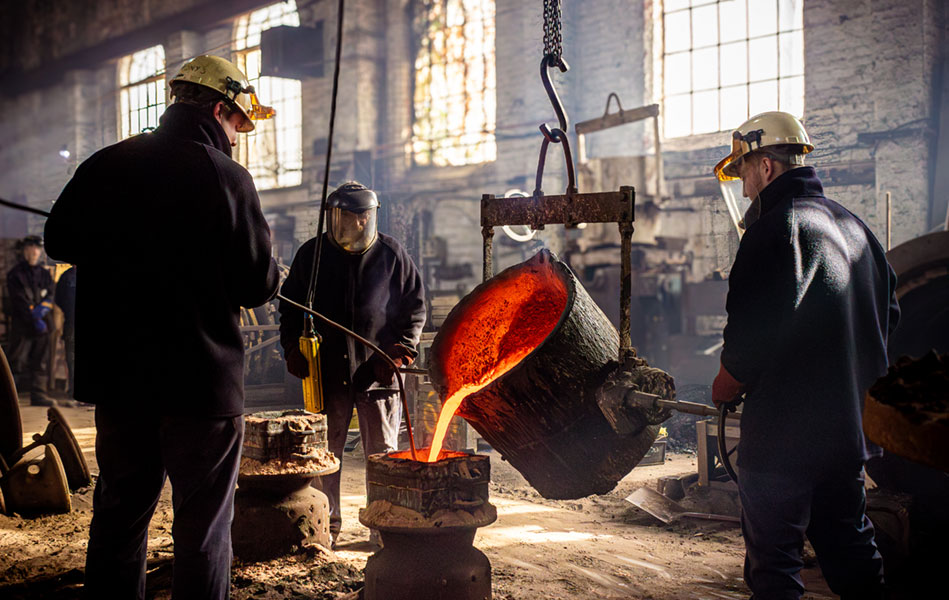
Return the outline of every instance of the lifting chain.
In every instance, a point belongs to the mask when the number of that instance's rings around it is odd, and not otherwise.
[[[560,0],[544,0],[544,56],[552,56],[554,64],[558,61],[562,55],[561,10],[561,4]]]
[[[536,199],[543,196],[542,183],[548,146],[552,143],[562,145],[567,169],[567,178],[566,195],[572,195],[577,193],[575,172],[567,133],[569,124],[566,112],[550,77],[548,69],[557,68],[561,72],[565,72],[570,68],[562,56],[561,12],[561,0],[544,0],[544,55],[540,64],[541,79],[549,99],[558,119],[558,127],[550,128],[545,124],[540,125],[540,129],[544,137],[538,162],[533,195]]]

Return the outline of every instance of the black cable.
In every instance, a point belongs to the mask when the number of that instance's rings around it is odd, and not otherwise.
[[[276,298],[309,314],[316,317],[328,325],[348,335],[371,349],[385,360],[393,370],[396,379],[399,385],[399,391],[405,417],[411,453],[413,460],[417,460],[416,450],[406,394],[403,381],[399,372],[400,368],[394,360],[369,340],[315,311],[278,293]]]
[[[720,460],[729,476],[735,483],[738,483],[738,477],[736,471],[731,463],[730,456],[734,450],[734,448],[730,451],[726,450],[725,436],[726,434],[726,424],[727,414],[736,410],[737,406],[741,403],[740,397],[737,401],[729,403],[723,403],[720,408],[718,424],[718,436],[717,442]]]
[[[315,299],[316,285],[319,269],[323,238],[323,234],[331,160],[337,103],[340,68],[344,18],[344,8],[345,0],[339,0],[338,7],[336,53],[331,101],[331,108],[324,175],[322,185],[322,193],[314,253],[306,301],[306,305],[312,310]],[[309,320],[312,329],[312,316]]]
[[[1,198],[0,199],[0,205],[8,206],[9,207],[20,210],[46,217],[50,216],[49,212],[26,205],[14,202]]]
[[[384,359],[392,369],[399,386],[399,392],[404,411],[412,458],[417,461],[416,450],[404,383],[399,372],[400,368],[391,357],[384,352],[377,346],[367,339],[326,317],[321,314],[278,293],[276,298],[318,318],[330,326],[352,337],[367,346]],[[44,216],[49,217],[51,213],[0,198],[0,204],[16,209],[34,213]]]

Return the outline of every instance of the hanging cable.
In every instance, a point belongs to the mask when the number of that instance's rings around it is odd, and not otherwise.
[[[334,69],[329,126],[325,166],[319,215],[315,246],[307,295],[305,304],[312,311],[314,303],[316,287],[321,255],[326,208],[329,175],[330,171],[337,104],[343,32],[345,0],[339,0],[338,5],[337,26],[336,57]],[[304,327],[309,324],[310,330],[314,332],[313,315],[308,315]]]

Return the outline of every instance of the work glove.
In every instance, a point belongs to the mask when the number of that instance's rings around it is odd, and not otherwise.
[[[45,319],[51,310],[52,310],[53,304],[50,298],[45,299],[35,306],[31,308],[31,313],[35,330],[37,334],[44,334],[48,332],[48,326]]]
[[[48,333],[48,326],[45,320],[41,318],[35,318],[33,321],[35,332],[40,335]]]
[[[739,398],[744,391],[744,385],[732,376],[730,372],[721,364],[720,370],[713,383],[712,390],[712,400],[716,407],[720,408],[723,404],[727,404],[733,402]]]
[[[306,358],[298,348],[293,347],[286,351],[285,358],[288,372],[296,377],[303,379],[309,376],[309,366]]]
[[[383,358],[374,354],[371,360],[373,370],[373,374],[375,381],[384,386],[391,385],[394,381],[394,372],[390,364]],[[413,359],[411,351],[399,344],[395,344],[383,349],[393,360],[397,367],[412,363]]]

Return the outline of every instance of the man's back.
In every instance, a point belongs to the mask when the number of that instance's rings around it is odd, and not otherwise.
[[[155,133],[140,135],[100,151],[82,165],[54,207],[47,225],[48,254],[81,266],[76,298],[77,398],[88,402],[129,404],[131,395],[141,395],[145,402],[159,402],[173,412],[180,407],[217,416],[241,414],[243,345],[238,328],[238,306],[257,306],[272,297],[277,285],[276,267],[270,256],[270,238],[249,173],[229,158],[226,137],[194,107],[179,104],[170,107]]]
[[[840,205],[826,198],[813,169],[806,167],[786,172],[762,193],[763,216],[745,234],[729,280],[728,321],[722,363],[741,381],[749,386],[742,422],[741,466],[758,470],[805,469],[853,463],[865,458],[860,420],[863,392],[886,369],[886,336],[896,318],[889,306],[896,280],[885,259],[883,250],[864,223]]]

